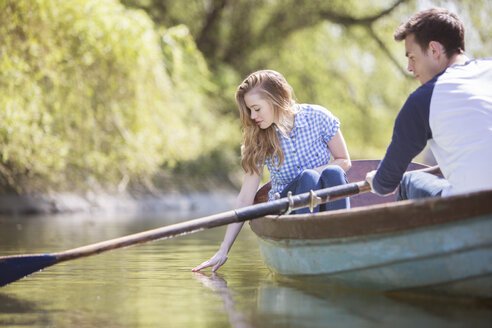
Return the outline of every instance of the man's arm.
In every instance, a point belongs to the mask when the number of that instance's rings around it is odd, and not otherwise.
[[[375,192],[382,195],[393,192],[400,182],[404,173],[412,159],[420,153],[425,148],[428,139],[432,138],[432,134],[429,123],[429,110],[433,87],[433,82],[422,86],[409,96],[406,102],[400,111],[395,121],[392,140],[380,165],[372,181],[372,187]]]

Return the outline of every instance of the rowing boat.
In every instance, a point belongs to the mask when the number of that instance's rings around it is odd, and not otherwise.
[[[310,281],[316,283],[339,285],[356,288],[381,291],[410,290],[488,298],[492,297],[492,190],[442,198],[431,198],[420,200],[395,201],[396,195],[381,197],[372,193],[360,194],[351,198],[351,209],[299,215],[268,216],[250,221],[251,230],[257,235],[263,260],[272,272],[279,276]],[[353,161],[353,166],[347,173],[349,182],[364,180],[365,173],[376,168],[379,162],[374,160]],[[269,186],[265,185],[257,194],[257,202],[265,201]],[[420,165],[412,163],[408,170],[418,169]]]

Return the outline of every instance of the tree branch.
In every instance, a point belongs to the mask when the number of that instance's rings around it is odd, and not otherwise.
[[[197,40],[197,46],[207,58],[215,58],[217,53],[216,51],[219,38],[217,34],[217,26],[220,21],[222,13],[227,4],[228,0],[214,0],[208,13],[203,27]]]
[[[390,7],[374,15],[366,17],[360,18],[353,17],[348,15],[342,15],[338,13],[331,11],[321,11],[320,15],[323,19],[328,20],[334,23],[346,26],[357,25],[361,25],[368,26],[372,24],[384,16],[388,15],[400,5],[403,3],[410,1],[408,0],[398,0]]]
[[[395,66],[405,78],[410,79],[412,79],[411,78],[404,68],[402,68],[397,60],[390,51],[384,43],[376,34],[372,26],[373,25],[367,26],[367,30],[369,34],[375,41],[379,46],[383,52]]]
[[[253,47],[268,43],[271,47],[279,43],[290,34],[298,30],[316,25],[321,21],[326,20],[336,24],[345,26],[347,27],[357,25],[371,29],[371,25],[381,18],[389,14],[402,4],[411,0],[396,0],[390,7],[370,16],[359,18],[334,12],[330,10],[320,10],[317,6],[307,9],[307,12],[302,12],[302,8],[300,8],[301,12],[293,11],[291,6],[283,4],[275,11],[276,14],[272,16],[267,24],[263,27],[262,31],[253,36],[249,35],[244,42],[240,43],[234,42],[234,49],[226,49],[227,57],[222,59],[229,64],[233,64],[237,62],[237,57],[239,57]],[[387,54],[392,62],[396,63],[387,48],[374,34],[375,39],[378,44],[382,46],[384,54]],[[232,45],[233,41],[227,44]],[[398,65],[399,70],[403,69]]]

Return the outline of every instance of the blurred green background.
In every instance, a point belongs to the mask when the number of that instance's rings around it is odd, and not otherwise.
[[[492,27],[488,22],[492,9],[488,0],[457,0],[453,1],[395,0],[360,1],[356,0],[186,0],[0,0],[0,193],[20,193],[98,189],[113,191],[132,190],[136,191],[214,188],[224,186],[237,187],[241,178],[240,157],[241,129],[234,97],[235,88],[249,72],[266,68],[281,71],[292,85],[298,102],[322,104],[341,119],[343,132],[352,158],[381,158],[390,140],[393,121],[407,95],[419,85],[407,72],[403,44],[394,42],[392,37],[395,28],[415,11],[435,6],[444,7],[459,14],[465,23],[468,55],[472,57],[491,56]]]

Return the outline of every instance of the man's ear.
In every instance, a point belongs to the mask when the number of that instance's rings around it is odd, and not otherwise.
[[[444,48],[442,44],[436,41],[430,41],[429,44],[429,52],[435,59],[439,59],[441,56],[445,54]]]

